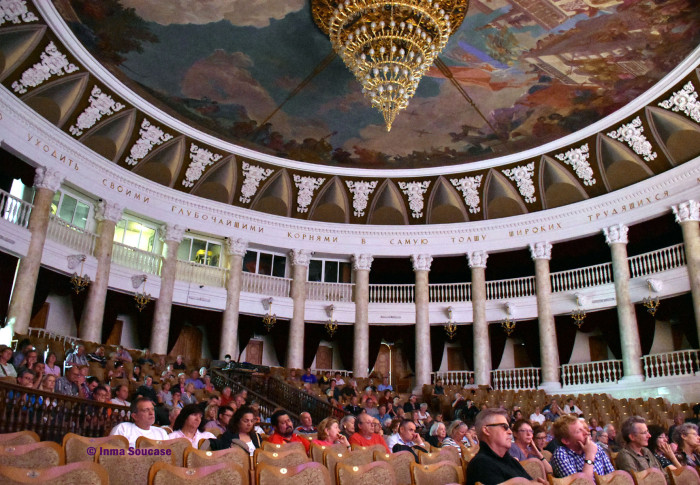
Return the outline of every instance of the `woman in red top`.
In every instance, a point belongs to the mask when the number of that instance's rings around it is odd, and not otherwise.
[[[342,444],[349,448],[350,446],[346,437],[340,433],[340,427],[337,419],[330,417],[321,421],[318,426],[318,437],[312,442],[320,446],[331,446],[337,444]]]

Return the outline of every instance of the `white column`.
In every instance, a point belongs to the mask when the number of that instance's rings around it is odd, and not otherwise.
[[[34,297],[49,221],[51,203],[55,193],[59,188],[64,179],[64,175],[56,171],[42,167],[38,167],[35,172],[34,184],[35,192],[28,228],[31,235],[26,255],[20,259],[19,265],[8,310],[7,321],[13,333],[25,335],[30,325],[32,304]]]
[[[183,238],[184,234],[185,228],[178,225],[167,225],[163,239],[166,245],[166,253],[161,268],[160,292],[155,307],[151,338],[151,351],[155,354],[167,354],[168,350],[167,346],[168,342],[172,303],[177,267],[177,254],[179,245]]]
[[[354,289],[355,316],[354,331],[353,362],[353,377],[358,378],[363,378],[368,377],[369,355],[369,320],[368,315],[369,293],[369,274],[373,260],[372,256],[368,254],[356,254],[352,257],[355,284]]]
[[[630,276],[626,245],[628,241],[628,227],[622,224],[618,224],[603,229],[606,241],[610,247],[612,259],[613,274],[621,343],[624,375],[623,381],[643,381],[643,376],[641,357],[641,346],[635,312],[629,293],[629,284]]]
[[[488,325],[486,318],[486,290],[485,271],[488,254],[484,251],[474,251],[468,255],[469,263],[471,270],[471,294],[473,313],[473,345],[475,385],[486,386],[491,384],[490,371],[491,373],[491,352]]]
[[[105,303],[108,287],[115,228],[122,215],[122,207],[116,203],[101,201],[97,207],[95,218],[98,222],[96,243],[94,254],[97,260],[97,268],[95,280],[90,284],[84,310],[81,319],[80,332],[80,338],[90,342],[101,342]]]
[[[241,238],[234,240],[227,240],[225,245],[229,258],[229,272],[226,287],[227,295],[226,304],[222,318],[222,325],[219,357],[222,361],[226,354],[230,354],[234,360],[237,360],[240,351],[238,347],[238,327],[239,315],[240,295],[242,284],[242,268],[243,258],[246,252],[248,242]]]
[[[549,262],[551,258],[552,245],[548,242],[540,242],[530,245],[531,256],[535,263],[536,292],[538,315],[541,365],[541,382],[540,387],[551,393],[561,388],[560,377],[560,366],[554,317],[550,306],[551,292],[551,286]]]
[[[429,272],[433,258],[429,255],[425,254],[417,254],[411,256],[415,278],[415,309],[416,313],[415,336],[415,361],[416,365],[415,374],[415,383],[414,392],[422,392],[423,385],[427,384],[431,384],[431,368],[432,364],[431,355],[429,311]]]
[[[685,249],[688,275],[690,281],[690,285],[698,337],[700,338],[700,227],[698,223],[700,220],[700,202],[693,200],[688,201],[672,207],[677,222],[681,225]]]
[[[291,250],[289,254],[292,262],[292,269],[291,296],[293,303],[293,315],[290,324],[287,363],[288,368],[302,369],[303,365],[304,331],[306,288],[307,272],[312,252],[305,250]]]

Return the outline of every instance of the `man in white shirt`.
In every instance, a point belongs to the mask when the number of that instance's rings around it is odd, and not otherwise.
[[[534,412],[530,415],[530,421],[537,424],[542,425],[546,419],[546,417],[541,413],[540,408],[541,407],[536,407]]]
[[[573,398],[572,398],[568,400],[568,402],[564,407],[563,411],[567,414],[574,414],[578,417],[582,417],[583,413],[576,405]]]
[[[113,428],[109,435],[118,435],[125,436],[129,441],[129,446],[135,448],[137,439],[141,436],[156,440],[168,440],[168,433],[163,429],[152,425],[155,423],[155,412],[153,403],[149,398],[140,397],[135,399],[131,405],[131,410],[133,423],[127,422],[121,423]]]
[[[126,384],[118,385],[115,391],[115,398],[111,399],[110,403],[124,406],[130,406],[130,402],[127,400],[129,389]]]

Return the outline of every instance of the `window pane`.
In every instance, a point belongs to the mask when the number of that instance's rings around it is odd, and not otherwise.
[[[273,272],[272,276],[279,277],[285,277],[286,263],[286,257],[282,256],[275,255],[273,261]]]
[[[139,243],[141,236],[141,224],[137,222],[133,221],[127,221],[125,231],[123,242],[126,245],[132,247],[139,247]]]
[[[77,204],[72,223],[75,226],[84,229],[87,225],[88,216],[90,211],[90,207],[86,204],[79,201],[78,200]]]
[[[192,239],[192,250],[191,254],[192,260],[200,264],[204,264],[206,259],[206,241],[196,239]]]
[[[208,243],[207,251],[208,250],[207,260],[206,264],[213,266],[219,266],[220,257],[221,253],[221,245],[214,243]]]
[[[190,251],[192,242],[192,238],[183,238],[183,239],[178,248],[177,259],[183,261],[190,261]]]
[[[77,200],[69,195],[64,194],[59,210],[59,217],[68,223],[72,223],[73,218],[76,208]]]
[[[311,260],[309,265],[308,274],[308,281],[320,282],[322,274],[322,261],[318,260]]]
[[[140,240],[139,249],[146,251],[151,252],[153,249],[155,238],[156,231],[153,229],[144,226],[140,226],[142,227],[142,232]]]
[[[123,243],[125,232],[126,222],[124,219],[120,220],[115,229],[115,233],[114,240],[115,241],[119,243]]]
[[[258,253],[254,251],[247,251],[244,257],[243,262],[243,272],[256,273],[257,257]]]
[[[57,212],[60,201],[61,196],[61,192],[57,191],[54,195],[53,199],[51,203],[50,212],[54,216]],[[14,189],[14,185],[13,183],[13,187]]]
[[[325,261],[325,269],[324,282],[331,282],[336,283],[338,280],[338,262],[332,261]]]
[[[271,275],[272,273],[272,255],[267,253],[260,253],[259,263],[258,268],[258,274]]]
[[[339,272],[339,278],[338,282],[345,283],[351,283],[351,264],[348,262],[341,262]]]

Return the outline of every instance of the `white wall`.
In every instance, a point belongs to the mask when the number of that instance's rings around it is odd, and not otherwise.
[[[77,337],[77,326],[75,322],[71,299],[70,295],[62,296],[50,293],[46,300],[50,306],[46,325],[46,329],[57,334],[67,336]]]
[[[668,352],[672,352],[674,350],[673,345],[672,328],[670,322],[664,322],[656,321],[654,340],[649,354]]]
[[[568,363],[573,364],[582,363],[591,361],[589,337],[599,335],[599,332],[586,333],[576,331],[574,346],[570,359]]]

